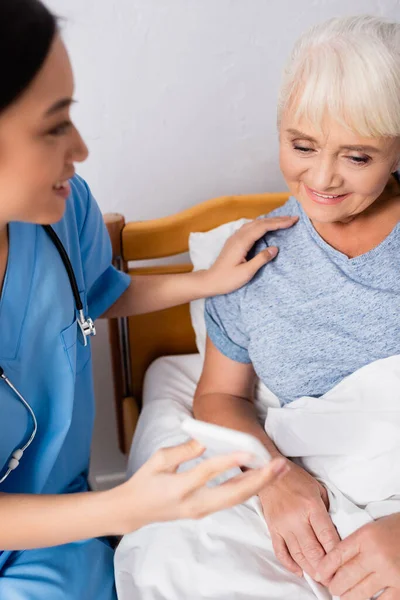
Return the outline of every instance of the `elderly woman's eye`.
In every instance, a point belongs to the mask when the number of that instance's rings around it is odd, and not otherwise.
[[[303,153],[309,153],[313,151],[313,149],[311,148],[305,147],[295,144],[293,147],[294,149]]]
[[[371,157],[363,156],[350,156],[348,157],[350,161],[356,164],[365,164],[369,162],[370,158]]]

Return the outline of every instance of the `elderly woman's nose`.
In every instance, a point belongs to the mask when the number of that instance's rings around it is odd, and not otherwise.
[[[316,162],[313,166],[312,173],[312,180],[309,185],[314,189],[318,191],[323,191],[328,188],[333,187],[340,185],[341,178],[336,169],[335,162],[329,159],[323,159]]]

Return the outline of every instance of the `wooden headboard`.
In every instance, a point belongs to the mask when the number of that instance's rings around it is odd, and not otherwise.
[[[223,197],[207,201],[172,216],[143,222],[126,222],[121,215],[107,214],[105,218],[113,248],[113,263],[120,269],[131,274],[158,274],[187,272],[192,270],[191,264],[129,268],[127,263],[140,260],[160,259],[187,252],[189,233],[196,231],[207,231],[227,222],[243,218],[255,218],[280,206],[289,198],[287,193],[261,194]],[[141,406],[142,388],[146,370],[155,359],[167,355],[187,354],[196,352],[195,337],[191,324],[188,304],[158,312],[118,320],[110,319],[109,326],[119,443],[122,452],[128,453]]]

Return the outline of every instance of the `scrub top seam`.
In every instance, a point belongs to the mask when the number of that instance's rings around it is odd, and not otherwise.
[[[87,221],[89,213],[89,202],[87,202],[86,205],[86,210],[84,219],[81,227],[78,231],[78,235],[79,243],[80,244],[81,239],[81,235],[85,228]],[[90,191],[86,182],[84,180],[85,189],[87,196],[87,200],[91,199],[90,198]]]
[[[18,355],[22,339],[22,336],[28,312],[32,297],[33,289],[33,282],[35,274],[37,261],[38,237],[38,226],[36,226],[35,229],[34,255],[32,270],[29,287],[29,290],[24,314],[17,342],[15,354],[12,360],[16,359]]]
[[[5,295],[9,284],[9,275],[10,267],[9,269],[10,261],[10,256],[11,252],[9,248],[9,254],[7,260],[6,268],[4,278],[2,289],[0,296],[0,319],[1,317],[3,308],[4,300]]]

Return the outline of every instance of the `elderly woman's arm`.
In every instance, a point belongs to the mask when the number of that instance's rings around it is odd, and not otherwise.
[[[301,576],[303,569],[313,577],[321,560],[340,540],[327,511],[327,492],[309,473],[293,463],[291,470],[284,479],[265,489],[259,494],[277,558],[291,571]],[[252,365],[236,362],[225,356],[207,339],[205,363],[194,401],[194,413],[196,418],[249,433],[257,437],[273,456],[278,456],[279,452],[258,421],[254,405],[252,400],[255,382],[255,374]]]
[[[194,416],[201,420],[225,426],[235,430],[244,431],[253,435],[260,440],[272,456],[281,456],[276,447],[266,434],[257,419],[252,397],[256,378],[252,364],[237,363],[223,355],[207,337],[205,361],[202,374],[194,398]]]

